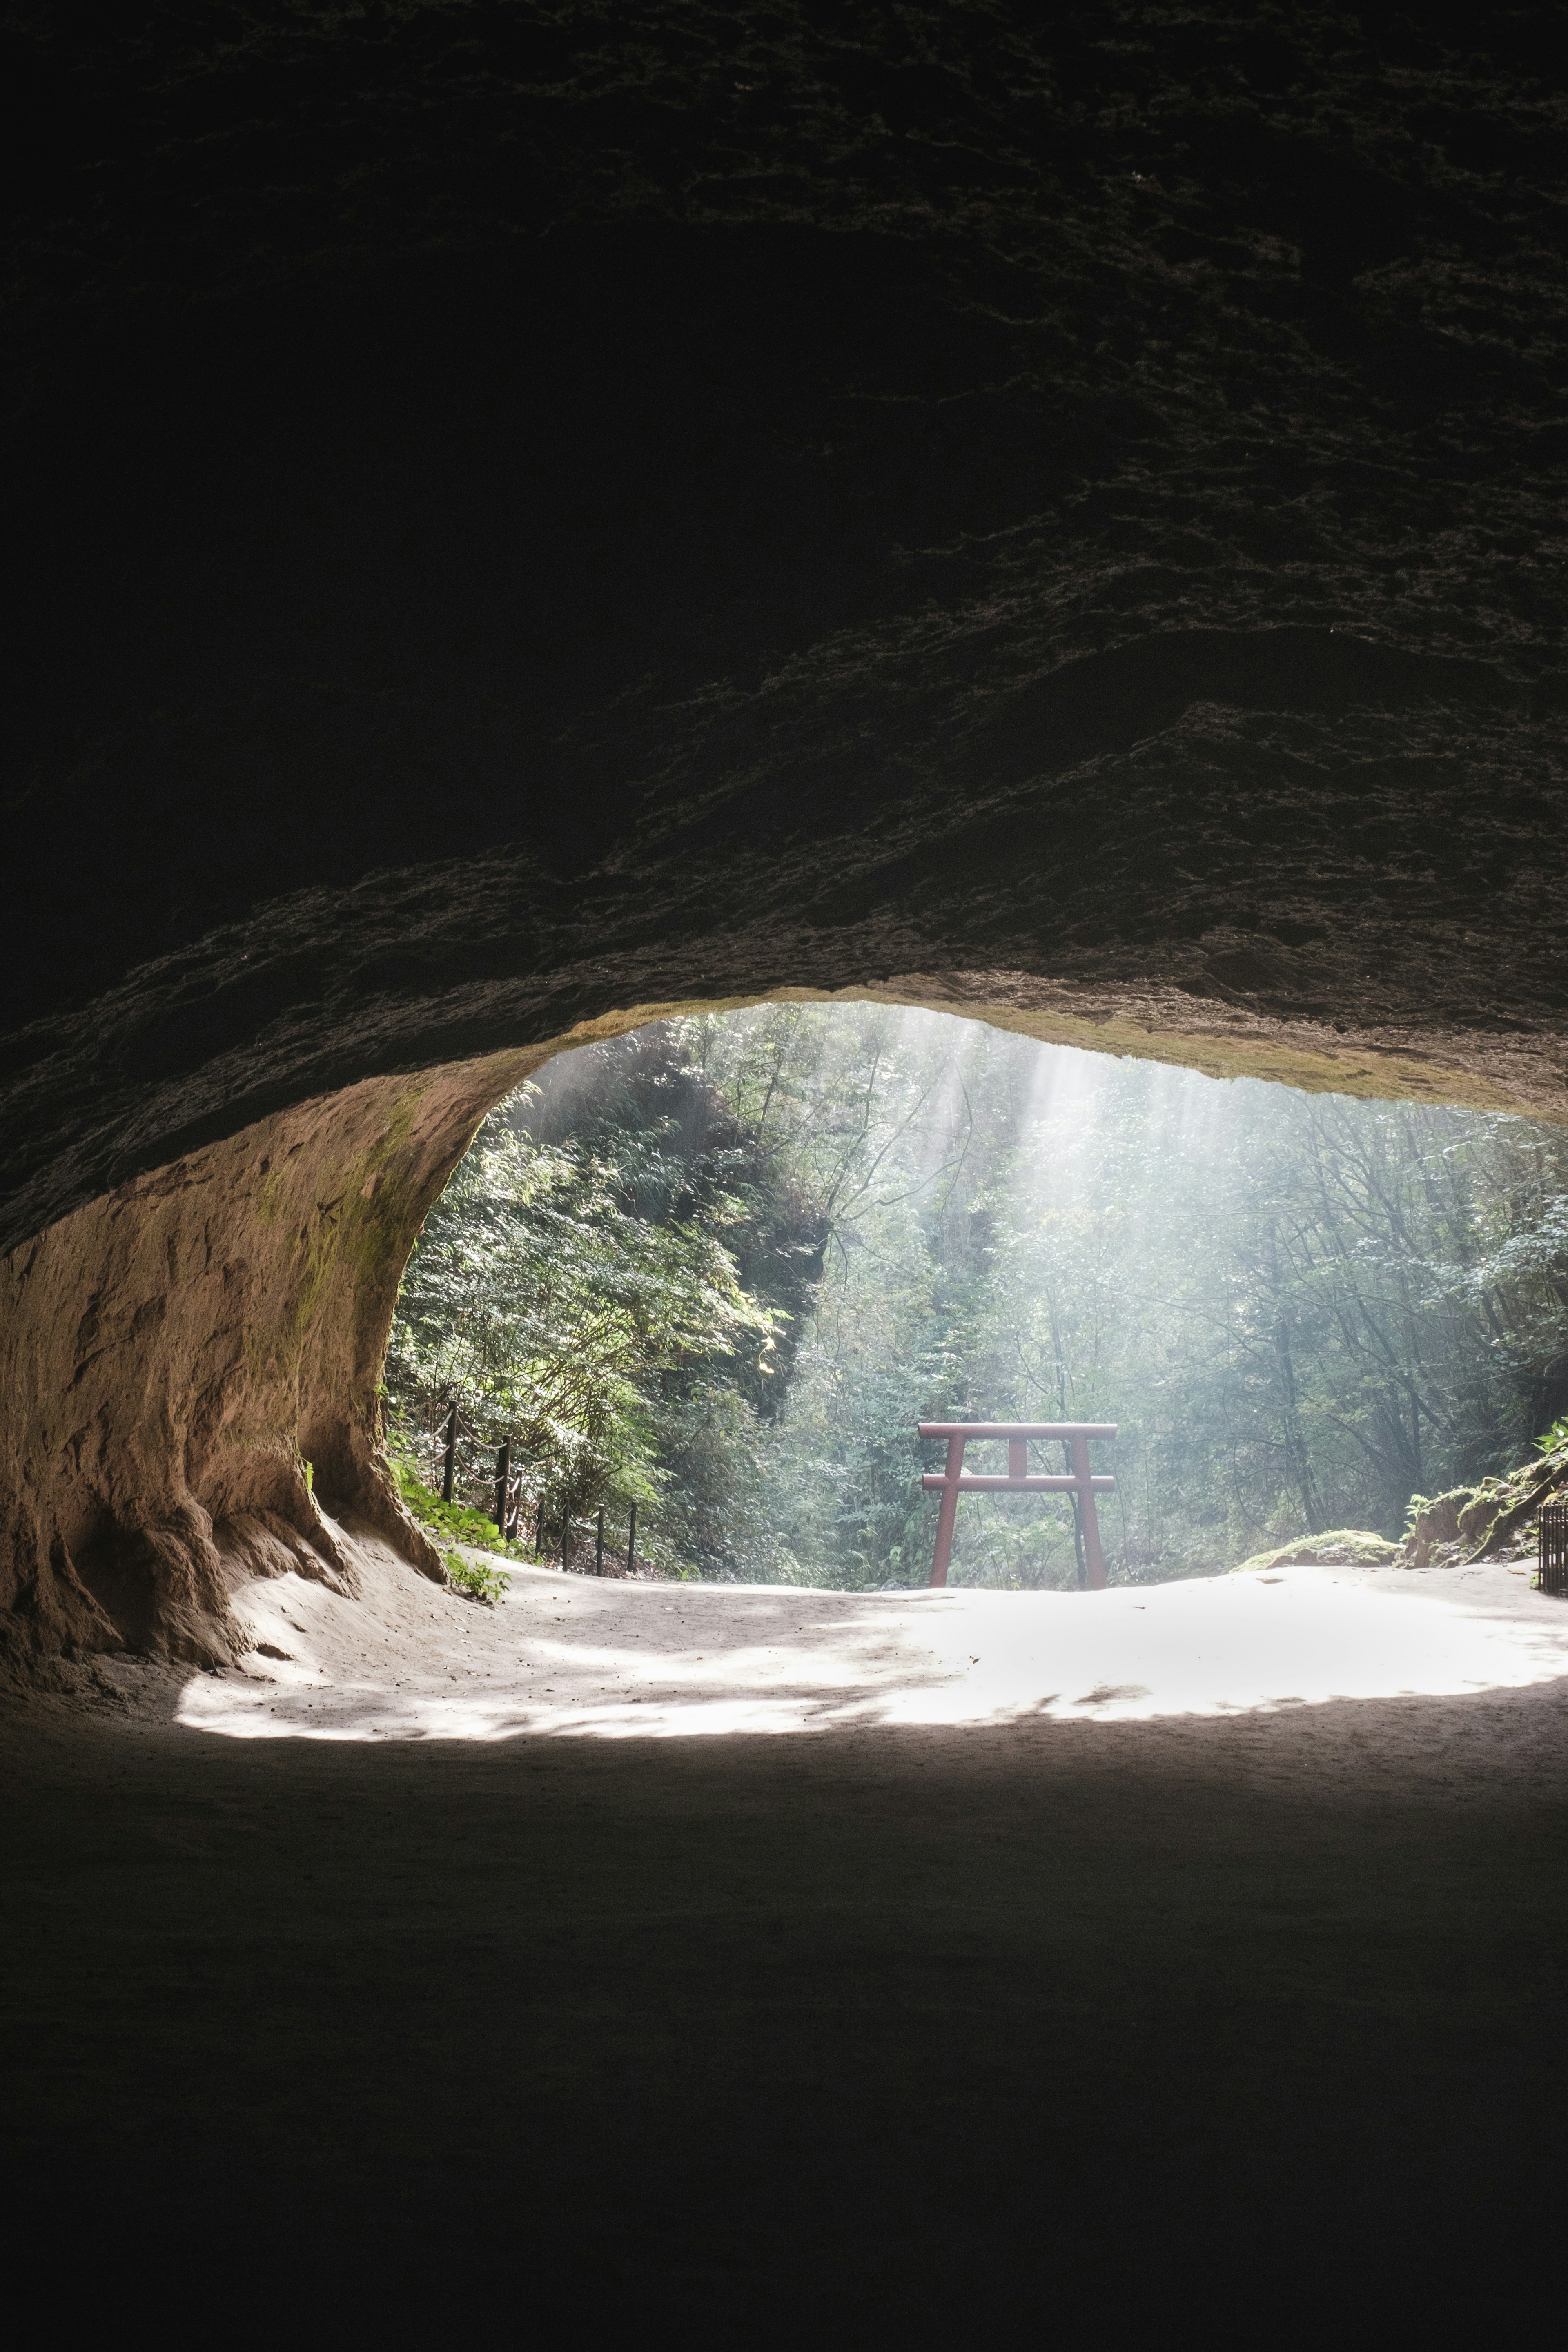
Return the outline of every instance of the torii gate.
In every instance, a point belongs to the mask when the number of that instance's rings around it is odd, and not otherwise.
[[[918,1424],[921,1439],[948,1441],[945,1471],[923,1475],[922,1487],[942,1492],[930,1585],[945,1586],[960,1492],[1073,1492],[1079,1497],[1089,1587],[1102,1591],[1107,1583],[1093,1495],[1115,1487],[1111,1475],[1090,1475],[1089,1441],[1115,1439],[1118,1424],[967,1423]],[[965,1444],[972,1440],[1006,1440],[1009,1445],[1007,1475],[965,1475],[963,1465]],[[1074,1467],[1070,1475],[1028,1474],[1026,1447],[1033,1440],[1055,1440],[1067,1443]]]

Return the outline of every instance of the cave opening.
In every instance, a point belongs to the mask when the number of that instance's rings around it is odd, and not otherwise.
[[[859,1002],[685,1010],[562,1050],[499,1095],[411,1237],[368,1425],[395,1498],[378,1521],[299,1444],[307,1496],[344,1562],[340,1574],[247,1544],[224,1569],[238,1643],[232,1670],[186,1684],[178,1720],[207,1734],[332,1738],[689,1736],[991,1723],[1035,1714],[1102,1722],[1525,1685],[1559,1676],[1564,1661],[1531,1591],[1534,1508],[1568,1469],[1555,1381],[1563,1353],[1562,1137],[1545,1123],[1446,1105],[1311,1093],[1052,1044],[922,1007]],[[1076,1609],[1084,1565],[1069,1497],[966,1497],[947,1591],[927,1590],[936,1501],[920,1484],[939,1454],[916,1426],[942,1418],[1112,1422],[1104,1610]],[[408,1537],[423,1542],[438,1591],[408,1571]]]
[[[1568,1404],[1562,1131],[1543,1123],[1447,1106],[1318,1095],[1043,1042],[939,1011],[860,1002],[684,1013],[561,1053],[490,1112],[416,1242],[394,1319],[384,1395],[386,1439],[407,1499],[432,1527],[483,1545],[502,1511],[514,1554],[602,1574],[868,1591],[925,1583],[937,1499],[919,1486],[942,1449],[915,1435],[921,1422],[1115,1423],[1115,1490],[1103,1507],[1110,1581],[1142,1586],[1215,1572],[1289,1547],[1373,1561],[1399,1550],[1415,1505],[1501,1479]],[[1083,1545],[1071,1505],[997,1494],[963,1507],[953,1581],[1016,1591],[1083,1583]]]
[[[1191,1043],[1160,1059],[1079,1024],[859,991],[831,999],[800,991],[748,1003],[643,1006],[534,1045],[361,1083],[279,1113],[74,1212],[6,1261],[26,1486],[7,1641],[26,1672],[69,1680],[116,1651],[226,1670],[288,1648],[257,1594],[276,1579],[353,1604],[388,1559],[481,1603],[523,1576],[567,1570],[663,1587],[893,1596],[925,1587],[936,1505],[920,1483],[938,1464],[921,1421],[1087,1420],[1118,1425],[1102,1523],[1110,1584],[1135,1592],[1233,1570],[1455,1566],[1483,1544],[1515,1574],[1533,1531],[1535,1440],[1555,1478],[1567,1353],[1561,1130],[1512,1111],[1442,1101],[1362,1070],[1359,1092],[1280,1083]],[[1028,1494],[964,1499],[952,1581],[973,1591],[1075,1591],[1084,1573],[1072,1503]]]

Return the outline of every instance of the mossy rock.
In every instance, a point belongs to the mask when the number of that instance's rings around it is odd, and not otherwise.
[[[1483,1528],[1497,1509],[1495,1495],[1484,1495],[1474,1486],[1460,1486],[1433,1497],[1415,1496],[1411,1499],[1409,1530],[1405,1546],[1406,1554],[1415,1564],[1423,1564],[1436,1546],[1453,1543],[1468,1531],[1465,1522],[1468,1515],[1479,1509]]]
[[[1340,1565],[1369,1568],[1385,1564],[1400,1557],[1401,1546],[1369,1530],[1341,1529],[1304,1537],[1252,1557],[1238,1565],[1233,1574],[1293,1566]]]
[[[1487,1534],[1501,1511],[1512,1498],[1500,1482],[1489,1482],[1458,1509],[1457,1519],[1457,1532],[1460,1540],[1469,1544],[1479,1543]]]

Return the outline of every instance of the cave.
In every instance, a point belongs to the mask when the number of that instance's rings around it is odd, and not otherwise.
[[[306,2036],[347,2116],[363,2082],[332,1971],[418,2045],[420,1970],[401,1945],[377,1990],[362,1963],[374,1895],[337,1914],[289,1862],[315,1766],[290,1785],[195,1743],[210,1776],[160,1796],[140,1748],[103,1772],[102,1839],[123,1833],[127,1918],[168,1915],[168,1969],[113,1944],[143,2008],[94,2011],[96,1661],[130,1651],[184,1675],[236,1654],[227,1588],[241,1574],[297,1574],[352,1599],[354,1533],[435,1579],[429,1541],[401,1510],[376,1448],[375,1392],[398,1275],[431,1204],[490,1106],[554,1052],[689,1007],[870,997],[1212,1074],[1558,1120],[1568,1111],[1557,11],[820,11],[658,5],[625,20],[505,5],[18,18],[18,112],[5,375],[6,565],[13,580],[0,1038],[0,1611],[26,1870],[65,1887],[19,2010],[38,2241],[66,2256],[89,2199],[109,2269],[142,2262],[161,2224],[135,2152],[194,2201],[183,2257],[229,2275],[308,2210],[301,2273],[336,2311],[331,2211],[387,2309],[408,2261],[396,2210],[438,2217],[489,2301],[516,2284],[479,2211],[437,2065],[358,2138],[313,2105],[310,2133],[252,2132],[257,2083],[202,2103],[245,2017],[191,1955],[203,1948],[185,1881],[148,1857],[163,1805],[176,1849],[217,1854],[233,1811],[255,1885],[310,1922]],[[629,1795],[612,1759],[581,1766],[602,1845],[569,1860],[542,1793],[563,1769],[525,1757],[541,1882],[574,1978],[574,2042],[551,2079],[549,2170],[511,2174],[501,2124],[480,2136],[496,2175],[593,2267],[596,2053],[626,2049],[618,1995],[584,1924],[645,1805],[654,1844],[723,1918],[736,1970],[769,1939],[771,2168],[746,2153],[747,2051],[707,2052],[679,1940],[622,1921],[693,2062],[692,2116],[676,2137],[708,2233],[679,2260],[679,2184],[658,2176],[661,2119],[680,2107],[678,2069],[623,2124],[626,2175],[658,2185],[605,2287],[662,2314],[795,2331],[980,2307],[1091,2315],[1111,2276],[1141,2326],[1180,2283],[1221,2313],[1352,2294],[1362,2309],[1451,2311],[1524,2294],[1528,2201],[1548,2177],[1559,2018],[1561,1729],[1520,1694],[1411,1713],[1406,1763],[1376,1788],[1281,1795],[1277,1848],[1250,1843],[1257,1811],[1310,1765],[1272,1734],[1152,1743],[1121,1786],[1079,1744],[1058,1785],[1127,1874],[1096,1876],[1094,1840],[1053,1828],[1126,2032],[1097,2015],[1051,2136],[1049,2070],[1093,2006],[1071,1937],[998,1927],[1028,1868],[997,1829],[993,1869],[970,1826],[1005,1783],[984,1742],[929,1770],[906,1740],[866,1801],[900,1861],[954,1891],[921,1916],[910,2043],[929,2097],[856,1997],[826,2005],[837,2201],[809,2199],[800,2236],[780,2217],[815,2143],[811,2031],[777,1956],[799,1937],[824,1985],[889,1969],[853,1894],[868,1849],[835,1846],[823,1866],[851,1924],[836,1943],[812,1911],[808,1873],[774,1900],[746,1792],[757,1754],[706,1779],[700,1759],[648,1759]],[[1150,1858],[1168,1837],[1194,1873],[1221,1871],[1173,1791],[1189,1775],[1257,1897],[1230,1968],[1201,1901]],[[1132,2280],[1065,2148],[1164,2217]],[[1049,2048],[1008,2087],[1008,1969],[1054,1971]],[[484,1906],[453,1896],[469,1973],[453,1999],[478,2039],[502,1990]],[[447,1819],[416,1757],[389,1766],[409,1850],[436,1878]],[[1331,2193],[1342,2154],[1385,2185],[1394,2252]],[[291,2063],[280,1946],[253,1971],[268,2063]],[[1446,1812],[1433,1792],[1489,1706],[1502,1744]],[[210,2186],[248,2148],[268,2182],[253,2233]],[[507,1801],[489,1764],[458,1774],[494,1853]],[[69,2070],[76,1985],[111,2124]],[[920,2024],[946,2001],[984,2097]],[[789,1818],[831,1845],[834,1767]],[[1184,1940],[1168,2017],[1159,1905]],[[931,2182],[963,2172],[944,2256]],[[237,1983],[247,1886],[225,1881]]]

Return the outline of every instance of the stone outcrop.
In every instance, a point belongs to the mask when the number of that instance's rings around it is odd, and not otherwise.
[[[1505,1474],[1429,1498],[1415,1497],[1410,1528],[1401,1554],[1405,1565],[1418,1566],[1496,1558],[1532,1541],[1532,1527],[1544,1503],[1558,1500],[1568,1488],[1568,1448],[1560,1445]]]
[[[1559,1444],[1505,1473],[1432,1496],[1412,1498],[1407,1533],[1398,1544],[1370,1531],[1339,1530],[1321,1537],[1305,1537],[1242,1563],[1245,1569],[1304,1564],[1396,1565],[1405,1568],[1447,1567],[1530,1553],[1536,1540],[1534,1524],[1544,1503],[1559,1501],[1568,1490],[1568,1447]]]
[[[408,1559],[440,1578],[440,1556],[399,1503],[380,1455],[376,1391],[399,1276],[420,1223],[486,1109],[526,1071],[531,1056],[511,1055],[428,1072],[413,1080],[374,1080],[268,1118],[76,1211],[7,1258],[0,1269],[0,1391],[6,1401],[0,1465],[0,1651],[12,1671],[46,1671],[49,1660],[128,1644],[156,1654],[213,1664],[232,1657],[241,1638],[227,1608],[232,1580],[293,1569],[344,1592],[354,1591],[353,1524],[369,1524]]]

